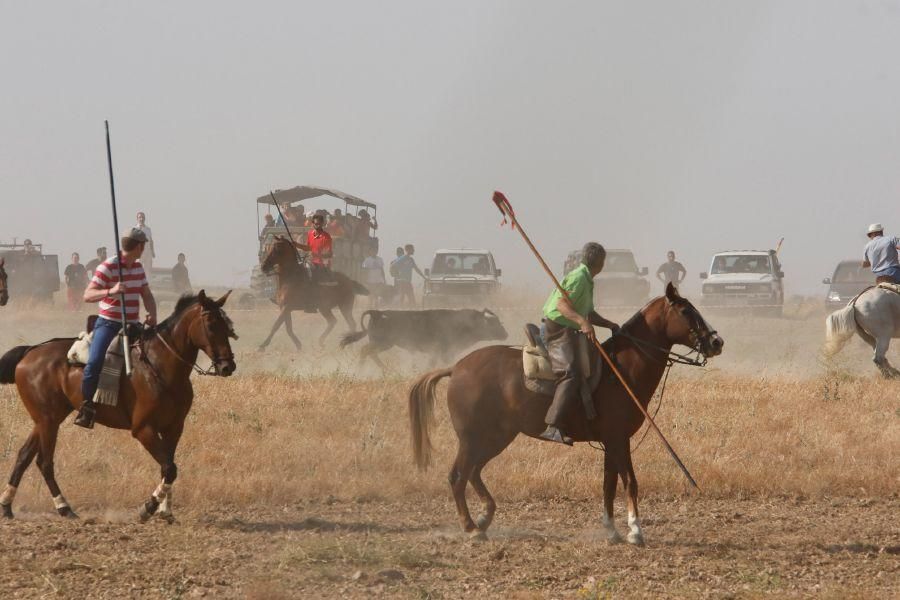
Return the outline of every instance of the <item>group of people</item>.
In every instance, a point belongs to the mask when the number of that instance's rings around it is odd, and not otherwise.
[[[395,249],[395,258],[390,262],[388,270],[394,285],[389,285],[386,278],[383,259],[377,255],[375,247],[370,247],[362,264],[362,276],[363,282],[373,293],[370,298],[372,305],[376,306],[383,302],[394,300],[401,306],[407,305],[413,308],[416,304],[415,294],[412,282],[413,273],[417,273],[420,277],[425,278],[424,274],[419,268],[414,259],[415,248],[411,243]]]
[[[95,275],[97,268],[108,260],[108,252],[105,246],[96,248],[96,257],[82,265],[80,255],[77,251],[71,255],[71,261],[64,270],[64,278],[66,289],[67,306],[69,310],[78,311],[82,308],[84,294]],[[153,267],[155,252],[151,228],[146,223],[146,216],[144,212],[138,212],[136,216],[137,223],[131,230],[141,232],[145,239],[138,259],[145,273],[149,273]],[[190,293],[192,288],[186,263],[186,257],[184,253],[178,253],[176,265],[172,268],[171,273],[174,291],[178,294]],[[30,240],[25,240],[30,244]]]
[[[307,213],[303,205],[292,206],[288,203],[279,204],[280,214],[277,219],[271,214],[265,214],[264,231],[269,228],[292,227],[306,227],[313,228],[315,217],[321,217],[323,221],[323,230],[333,238],[348,238],[362,241],[370,239],[378,228],[377,220],[364,209],[360,210],[357,215],[346,214],[340,209],[336,209],[331,213],[324,209],[319,209],[312,213]]]

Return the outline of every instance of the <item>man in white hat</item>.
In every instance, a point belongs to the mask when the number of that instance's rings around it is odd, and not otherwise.
[[[880,283],[884,282],[900,284],[900,259],[898,259],[898,246],[900,246],[900,238],[884,236],[883,227],[879,222],[869,226],[867,235],[870,240],[865,247],[862,267],[871,267],[872,272],[876,275],[876,281]]]

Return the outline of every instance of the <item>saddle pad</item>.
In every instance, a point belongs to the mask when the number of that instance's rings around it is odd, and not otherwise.
[[[523,362],[524,374],[526,379],[535,379],[548,380],[552,381],[556,379],[551,367],[549,360],[537,346],[525,345],[523,348]]]
[[[92,339],[92,333],[81,332],[76,340],[67,352],[67,358],[70,365],[86,365],[89,355],[90,344]]]
[[[900,284],[891,283],[885,282],[877,283],[877,287],[894,292],[895,293],[900,294]]]

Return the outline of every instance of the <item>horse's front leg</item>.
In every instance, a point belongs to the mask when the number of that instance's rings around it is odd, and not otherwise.
[[[265,350],[270,343],[275,334],[285,320],[285,315],[289,314],[286,308],[283,308],[279,314],[279,315],[272,327],[272,328],[268,336],[262,343],[259,347],[260,352],[261,351]]]
[[[624,465],[627,478],[623,476],[623,484],[626,489],[627,496],[629,533],[627,534],[626,538],[629,543],[642,546],[645,543],[641,528],[638,507],[638,485],[633,468],[630,448],[630,444],[626,441],[624,448]]]
[[[174,460],[177,447],[183,430],[184,418],[176,420],[176,424],[162,432],[162,440],[167,447],[168,459],[167,465],[162,468],[162,480],[154,495],[161,495],[161,500],[157,514],[161,518],[171,524],[175,521],[172,509],[173,496],[172,487],[177,476],[177,467]]]
[[[604,503],[602,520],[607,539],[609,543],[621,543],[623,540],[615,526],[614,517],[614,503],[616,492],[619,473],[612,455],[613,449],[607,446],[604,456],[604,479],[603,483]]]
[[[163,477],[162,481],[139,510],[140,521],[145,522],[156,513],[162,503],[171,491],[172,484],[177,476],[177,468],[165,442],[157,429],[149,425],[143,425],[133,430],[132,434],[145,448],[157,462],[160,466]]]

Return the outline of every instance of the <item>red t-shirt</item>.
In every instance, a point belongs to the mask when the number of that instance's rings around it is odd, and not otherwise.
[[[311,255],[311,263],[319,265],[328,265],[328,259],[322,257],[322,254],[332,254],[332,237],[325,231],[317,232],[313,229],[308,231],[307,240],[307,246],[309,246]]]

